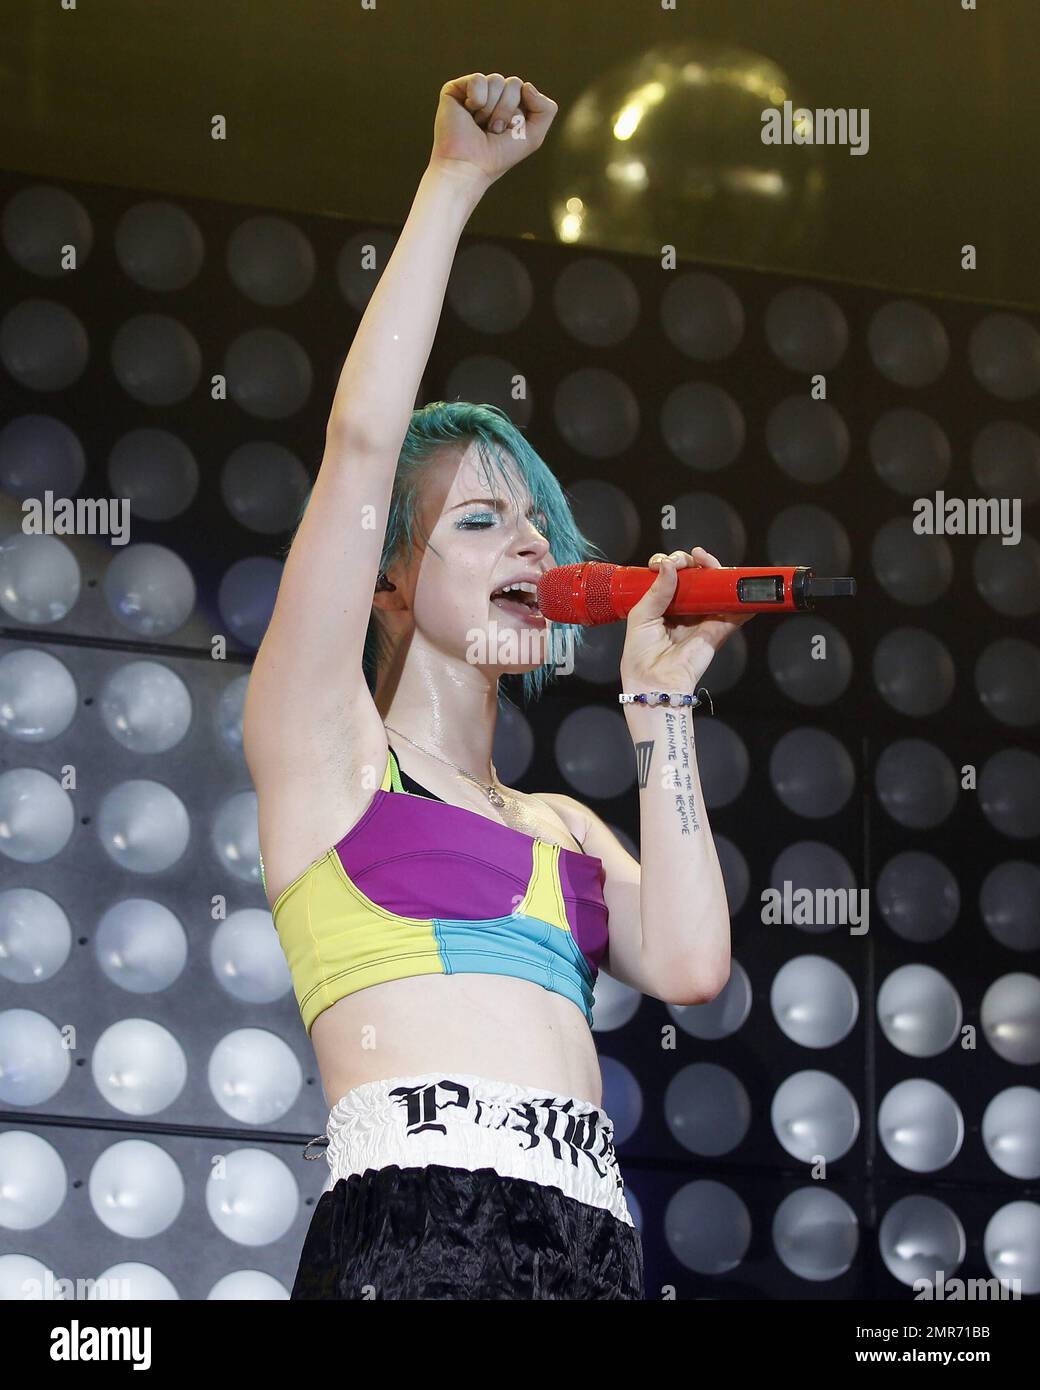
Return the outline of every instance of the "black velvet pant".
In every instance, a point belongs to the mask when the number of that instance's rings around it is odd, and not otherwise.
[[[393,1165],[342,1178],[319,1199],[307,1234],[290,1298],[325,1300],[642,1300],[644,1296],[643,1250],[638,1232],[605,1209],[575,1200],[555,1187],[482,1168],[475,1171],[433,1164],[411,1169]]]

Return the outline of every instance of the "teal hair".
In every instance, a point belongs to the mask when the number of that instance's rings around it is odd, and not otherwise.
[[[548,520],[545,535],[556,564],[564,565],[605,558],[601,549],[578,529],[567,497],[554,474],[509,417],[496,406],[457,401],[431,403],[413,411],[398,458],[379,568],[384,573],[398,555],[411,561],[418,527],[422,480],[439,447],[475,441],[482,464],[501,479],[517,506],[520,502],[500,451],[509,451],[537,509]],[[584,641],[585,629],[582,625],[554,624],[550,639],[550,660],[534,670],[520,673],[524,705],[541,696],[547,683],[557,678],[555,669],[571,639],[576,653]],[[363,670],[370,692],[375,693],[377,665],[391,658],[391,645],[373,610],[364,642]],[[508,702],[499,685],[499,707]],[[311,496],[309,492],[299,516],[301,520]],[[439,553],[424,535],[423,540],[435,554]],[[515,681],[515,676],[505,676],[502,681]]]

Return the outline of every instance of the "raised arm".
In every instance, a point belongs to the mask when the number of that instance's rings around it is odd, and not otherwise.
[[[431,156],[398,243],[369,304],[342,371],[329,422],[329,430],[380,449],[391,449],[395,463],[437,328],[447,282],[459,237],[473,210],[487,188],[510,167],[539,146],[556,111],[556,104],[516,77],[474,74],[446,83],[440,92]]]
[[[556,104],[516,77],[474,74],[449,82],[441,89],[430,159],[394,250],[371,297],[342,369],[327,425],[324,454],[308,506],[287,557],[272,617],[254,662],[245,711],[245,753],[255,782],[263,772],[279,775],[306,760],[332,719],[338,724],[350,702],[369,698],[362,670],[363,651],[397,461],[438,324],[447,281],[460,235],[483,193],[501,174],[540,145],[557,109]]]

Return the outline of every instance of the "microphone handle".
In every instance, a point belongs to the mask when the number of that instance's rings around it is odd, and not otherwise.
[[[806,581],[815,574],[811,566],[720,567],[678,569],[676,592],[663,616],[669,617],[717,614],[799,611],[813,607]],[[646,566],[614,566],[610,579],[610,598],[617,620],[625,618],[655,581],[658,572]]]

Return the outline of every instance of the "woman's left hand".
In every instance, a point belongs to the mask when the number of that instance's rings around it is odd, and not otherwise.
[[[657,552],[647,564],[658,571],[657,578],[644,596],[628,613],[627,633],[620,664],[623,688],[630,693],[657,691],[693,693],[716,653],[734,632],[757,615],[693,615],[663,618],[663,614],[675,594],[679,569],[685,567],[721,568],[720,561],[699,546],[690,551],[673,551],[669,557]]]

